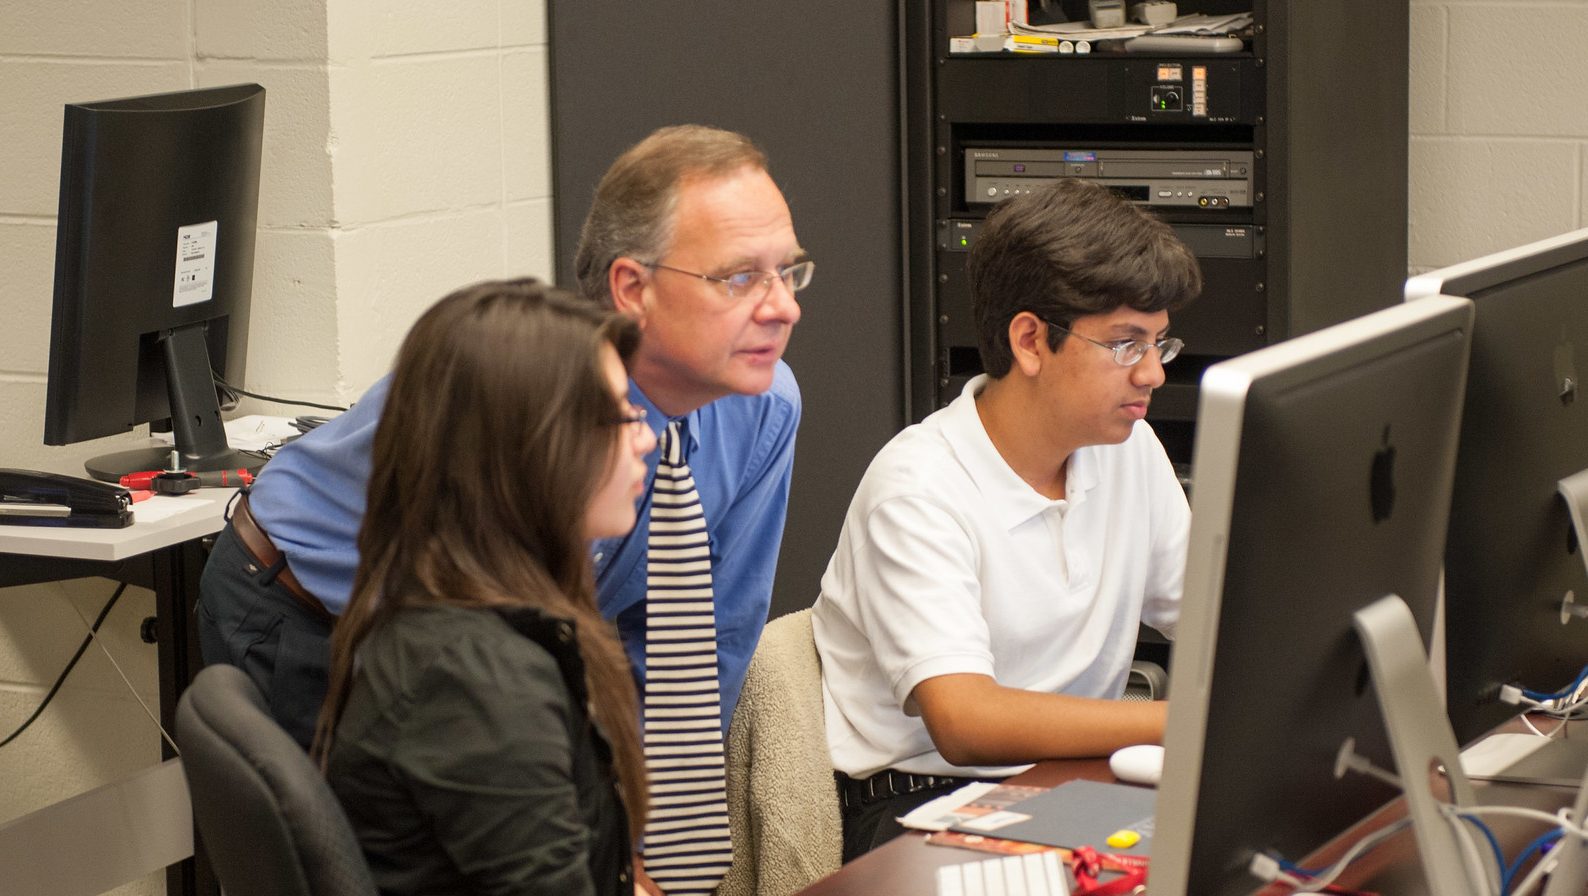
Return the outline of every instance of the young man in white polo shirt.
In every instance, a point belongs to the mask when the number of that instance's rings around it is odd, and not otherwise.
[[[1042,191],[1004,201],[990,214],[970,252],[971,290],[985,374],[971,381],[953,403],[895,437],[873,460],[852,501],[813,616],[823,670],[827,736],[844,803],[845,861],[900,832],[893,818],[969,778],[1003,778],[1043,758],[1104,755],[1121,746],[1162,740],[1167,705],[1120,702],[1140,622],[1172,635],[1182,588],[1190,509],[1168,457],[1143,416],[1181,342],[1169,336],[1169,315],[1201,292],[1196,260],[1165,224],[1095,185],[1066,179]]]

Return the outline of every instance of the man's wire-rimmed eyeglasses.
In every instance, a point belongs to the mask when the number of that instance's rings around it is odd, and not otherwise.
[[[751,299],[762,300],[769,293],[771,285],[775,280],[781,279],[791,293],[798,293],[811,283],[815,263],[807,259],[780,266],[774,271],[748,270],[736,272],[723,277],[709,275],[677,268],[654,261],[645,263],[647,267],[674,272],[722,285],[729,298],[737,300]]]
[[[1127,367],[1135,365],[1145,357],[1149,349],[1156,348],[1159,354],[1159,364],[1168,364],[1180,353],[1184,346],[1183,340],[1175,337],[1167,337],[1155,343],[1138,340],[1122,340],[1110,343],[1101,342],[1082,335],[1063,325],[1043,319],[1045,323],[1050,327],[1067,333],[1087,342],[1110,351],[1116,364]]]

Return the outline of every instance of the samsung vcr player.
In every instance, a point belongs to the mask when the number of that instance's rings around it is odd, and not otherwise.
[[[1214,208],[1250,208],[1253,194],[1253,153],[1249,151],[1194,149],[1059,149],[966,147],[965,154],[965,201],[969,204],[991,204],[1010,196],[1022,194],[1063,177],[1077,177],[1096,182],[1133,202],[1158,207]]]

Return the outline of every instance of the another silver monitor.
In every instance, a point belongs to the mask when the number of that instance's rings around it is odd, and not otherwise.
[[[1150,883],[1153,896],[1248,894],[1262,885],[1247,869],[1254,853],[1271,850],[1296,861],[1398,794],[1395,788],[1357,773],[1336,777],[1336,761],[1345,742],[1382,768],[1394,768],[1352,614],[1388,594],[1401,595],[1412,611],[1425,646],[1431,630],[1443,550],[1467,367],[1472,305],[1464,299],[1431,299],[1397,306],[1214,365],[1202,380],[1194,463],[1193,515],[1183,608],[1174,651],[1164,773],[1159,789]]]
[[[1520,707],[1498,699],[1502,684],[1550,693],[1568,685],[1588,661],[1588,620],[1571,610],[1588,605],[1588,576],[1581,541],[1559,489],[1560,481],[1588,467],[1588,393],[1582,393],[1582,376],[1588,373],[1588,232],[1586,228],[1411,278],[1405,287],[1408,300],[1440,293],[1472,298],[1476,311],[1470,367],[1447,546],[1445,593],[1446,705],[1457,740],[1467,744],[1516,714]],[[1540,755],[1529,759],[1541,780],[1553,777],[1575,783],[1583,774],[1588,751],[1577,751],[1579,756],[1551,770]]]

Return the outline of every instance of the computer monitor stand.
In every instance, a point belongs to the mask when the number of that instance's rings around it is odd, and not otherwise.
[[[255,473],[265,462],[264,458],[232,449],[228,444],[216,394],[203,325],[173,329],[160,337],[171,410],[172,428],[179,467],[191,472],[246,469]],[[85,463],[85,469],[94,478],[115,483],[128,473],[167,469],[172,447],[157,447],[124,451],[93,457]]]
[[[1552,853],[1556,858],[1556,864],[1550,875],[1549,881],[1542,896],[1578,896],[1588,890],[1588,843],[1579,837],[1565,836]],[[1572,812],[1572,820],[1581,826],[1588,811],[1588,774],[1584,775]]]
[[[1476,805],[1473,791],[1459,761],[1459,749],[1429,668],[1427,657],[1412,614],[1400,596],[1388,595],[1354,613],[1354,625],[1364,648],[1413,828],[1423,871],[1430,892],[1448,896],[1483,896],[1487,888],[1483,880],[1473,880],[1467,857],[1472,851],[1463,849],[1458,837],[1465,835],[1445,813],[1442,802],[1463,808]],[[1434,790],[1434,781],[1441,776],[1450,795],[1442,801]]]
[[[1462,751],[1461,761],[1468,780],[1521,785],[1578,788],[1588,770],[1588,739],[1557,739],[1524,732],[1496,732],[1476,741]]]
[[[1458,825],[1443,812],[1432,784],[1442,776],[1449,791],[1448,803],[1458,808],[1477,805],[1470,782],[1460,763],[1449,761],[1458,754],[1454,735],[1447,721],[1437,710],[1441,704],[1412,615],[1400,597],[1391,594],[1354,614],[1355,626],[1366,653],[1414,829],[1420,859],[1430,891],[1445,896],[1475,896],[1487,892],[1487,884],[1476,883],[1457,840]],[[1588,841],[1569,835],[1542,861],[1555,863],[1550,873],[1543,896],[1580,896],[1588,886]],[[1582,773],[1576,783],[1578,793],[1571,817],[1579,826],[1588,814],[1588,773]],[[1481,861],[1488,862],[1488,850],[1475,850]],[[1483,868],[1479,880],[1487,880],[1494,869]],[[1553,744],[1581,742],[1546,741]],[[1547,740],[1528,734],[1535,741]]]
[[[1588,739],[1549,738],[1523,732],[1502,732],[1489,735],[1473,743],[1462,754],[1463,765],[1469,779],[1516,784],[1577,788],[1588,773]],[[1588,469],[1558,480],[1558,490],[1568,511],[1577,545],[1588,545],[1588,521],[1584,518],[1588,505]],[[1561,598],[1560,625],[1584,625],[1583,619],[1588,616],[1588,593],[1580,597],[1568,589]],[[1588,566],[1588,551],[1578,551]]]
[[[1501,732],[1485,736],[1468,746],[1462,753],[1463,768],[1469,780],[1577,789],[1588,772],[1588,738],[1571,739],[1543,737],[1533,733]],[[1577,545],[1588,545],[1588,469],[1558,480],[1558,490],[1568,512]],[[1588,616],[1588,593],[1580,596],[1568,589],[1561,597],[1560,625],[1581,625]],[[1588,551],[1577,550],[1588,567]]]

